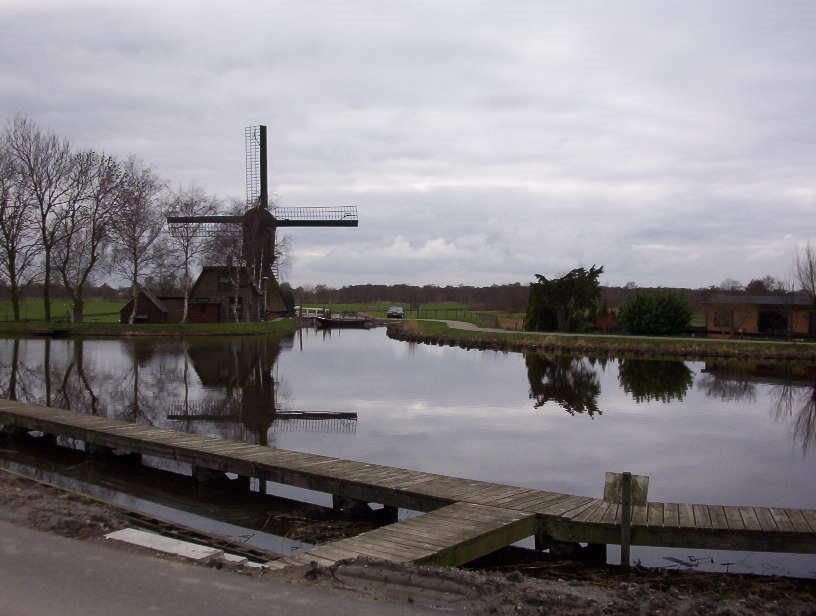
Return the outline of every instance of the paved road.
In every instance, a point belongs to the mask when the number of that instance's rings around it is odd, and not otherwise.
[[[240,616],[254,614],[283,614],[290,616],[329,614],[341,616],[439,614],[409,606],[370,600],[321,588],[288,584],[265,578],[250,577],[224,570],[217,570],[130,552],[114,546],[73,540],[0,522],[0,613],[4,616],[40,616],[47,614],[66,616],[122,616],[147,614]]]

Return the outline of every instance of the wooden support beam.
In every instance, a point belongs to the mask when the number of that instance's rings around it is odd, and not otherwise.
[[[631,520],[632,492],[632,477],[630,472],[625,472],[622,474],[621,489],[621,566],[628,569],[630,565]]]

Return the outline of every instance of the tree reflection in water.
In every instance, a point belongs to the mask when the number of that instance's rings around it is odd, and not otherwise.
[[[534,401],[534,407],[538,408],[552,401],[559,405],[570,414],[585,413],[591,417],[602,414],[597,401],[600,391],[600,382],[594,366],[597,362],[593,359],[565,356],[551,356],[535,353],[526,353],[525,359],[530,387],[529,397]]]
[[[683,400],[694,381],[694,374],[684,361],[650,360],[624,358],[619,361],[618,380],[625,392],[631,395],[635,402],[640,403],[655,401],[666,403]]]
[[[164,425],[197,433],[268,445],[268,433],[275,418],[279,401],[279,384],[274,375],[275,364],[284,344],[291,346],[292,338],[284,339],[259,336],[234,339],[195,339],[191,342],[168,339],[139,339],[118,341],[116,350],[107,358],[103,352],[94,362],[87,361],[84,340],[9,340],[0,357],[0,397],[155,425]]]
[[[735,362],[729,363],[706,362],[706,366],[701,377],[698,381],[698,388],[704,391],[706,396],[726,401],[743,401],[756,402],[756,384],[746,369]]]
[[[775,386],[777,401],[774,409],[775,417],[780,420],[787,420],[793,417],[793,435],[795,440],[800,443],[804,455],[816,444],[816,384],[805,386],[796,386],[789,384]]]
[[[756,401],[756,384],[769,385],[771,395],[774,401],[771,411],[775,419],[782,421],[793,419],[792,431],[794,440],[800,444],[803,454],[807,454],[816,443],[816,366],[787,363],[771,363],[708,361],[704,370],[704,376],[699,385],[705,391],[706,395],[728,401]]]

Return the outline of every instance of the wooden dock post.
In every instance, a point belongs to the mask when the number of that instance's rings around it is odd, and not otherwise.
[[[267,482],[269,481],[269,474],[263,471],[259,471],[257,479],[258,479],[258,494],[265,496],[269,494],[268,486]]]
[[[91,457],[101,460],[112,458],[114,454],[112,448],[91,442],[85,442],[85,448],[86,454]]]
[[[630,565],[631,518],[632,506],[632,475],[628,472],[623,472],[621,479],[621,566],[628,569]]]

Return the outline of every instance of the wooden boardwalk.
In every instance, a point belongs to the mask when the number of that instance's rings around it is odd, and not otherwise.
[[[312,550],[313,560],[335,560],[360,553],[430,563],[459,564],[537,532],[559,541],[620,544],[621,505],[600,499],[472,480],[230,441],[11,401],[0,401],[0,423],[7,428],[19,428],[79,439],[98,447],[107,447],[189,463],[195,467],[232,473],[329,493],[345,498],[432,513]],[[816,553],[816,510],[652,502],[632,508],[631,544],[636,545],[783,552]]]
[[[536,533],[537,526],[536,515],[504,509],[460,502],[440,508],[419,517],[383,527],[325,545],[320,545],[308,551],[270,563],[270,568],[280,568],[292,565],[304,565],[314,561],[321,565],[330,565],[341,560],[361,557],[377,558],[395,562],[410,562],[429,565],[458,566]]]

